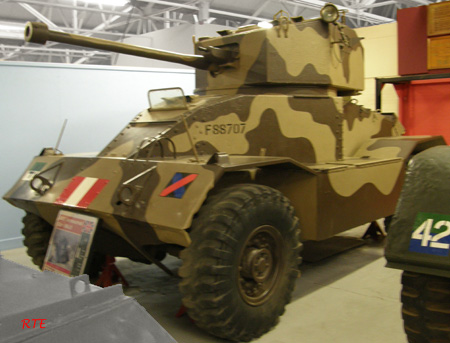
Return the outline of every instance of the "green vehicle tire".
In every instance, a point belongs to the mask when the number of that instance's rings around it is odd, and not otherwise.
[[[299,275],[298,267],[301,262],[300,254],[301,246],[299,239],[299,222],[288,199],[275,189],[260,185],[245,184],[230,187],[209,198],[194,219],[191,232],[192,244],[181,253],[183,264],[179,271],[181,278],[180,289],[183,296],[183,303],[189,315],[195,322],[197,326],[216,336],[235,341],[249,341],[262,335],[277,324],[279,316],[283,314],[286,305],[290,302],[296,279]]]
[[[393,215],[391,215],[389,216],[384,218],[384,228],[386,235],[389,231],[390,227],[393,217]]]
[[[450,342],[450,278],[440,277],[404,271],[402,278],[402,283],[403,287],[401,295],[402,305],[403,303],[402,313],[405,331],[410,343]]]
[[[42,269],[45,257],[51,234],[52,230],[52,226],[40,217],[32,213],[27,212],[22,221],[25,227],[21,230],[24,237],[24,244],[27,248],[27,253],[32,259],[33,263]]]

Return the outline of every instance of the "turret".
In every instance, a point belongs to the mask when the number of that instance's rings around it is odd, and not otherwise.
[[[271,22],[274,27],[267,29],[261,28],[257,25],[244,26],[235,30],[218,31],[221,37],[203,38],[196,43],[197,52],[209,46],[225,48],[239,52],[239,58],[220,73],[216,74],[206,73],[200,70],[197,73],[197,92],[207,91],[209,93],[222,93],[227,89],[234,92],[255,94],[265,92],[295,93],[298,89],[305,92],[305,88],[316,89],[319,93],[332,94],[337,91],[342,95],[352,95],[364,89],[363,48],[355,31],[337,20],[338,14],[331,21],[326,15],[330,12],[321,11],[321,18],[305,20],[301,17],[291,18],[284,16],[279,16]],[[323,9],[335,8],[334,5],[329,4]],[[274,88],[284,88],[279,90]]]
[[[244,26],[234,30],[219,31],[219,37],[201,37],[195,43],[195,56],[135,46],[117,42],[48,30],[47,25],[40,23],[27,23],[24,39],[30,42],[45,44],[46,41],[52,41],[178,63],[196,68],[197,94],[229,94],[244,93],[248,94],[269,93],[288,93],[307,92],[322,95],[353,95],[364,88],[363,48],[354,30],[339,21],[339,12],[334,5],[328,4],[322,9],[320,18],[305,20],[301,17],[289,18],[281,13],[271,22],[272,28],[262,28],[257,25]]]

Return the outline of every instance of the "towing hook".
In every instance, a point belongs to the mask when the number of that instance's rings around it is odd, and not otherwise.
[[[30,186],[34,191],[38,193],[42,196],[43,195],[53,186],[52,182],[41,175],[35,175],[30,182]]]

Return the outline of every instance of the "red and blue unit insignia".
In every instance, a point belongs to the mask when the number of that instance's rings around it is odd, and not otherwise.
[[[179,173],[175,173],[171,180],[164,190],[160,194],[160,196],[165,197],[170,197],[180,199],[183,197],[187,189],[193,181],[197,178],[198,174],[181,173],[177,172]]]

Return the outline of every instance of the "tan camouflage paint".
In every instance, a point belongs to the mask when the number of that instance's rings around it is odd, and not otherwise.
[[[342,49],[338,43],[342,39],[337,25],[329,24],[330,34],[330,40],[332,45],[329,74],[334,84],[339,85],[343,88],[346,88],[362,90],[364,89],[364,52],[355,31],[344,26],[340,28],[350,40],[354,40],[354,46],[351,47],[345,46]]]
[[[315,65],[316,71],[320,74],[328,74],[330,66],[328,56],[322,54],[318,54],[317,51],[325,51],[329,50],[329,40],[319,36],[319,39],[316,31],[311,27],[307,27],[301,31],[297,29],[296,25],[291,24],[288,33],[288,37],[279,37],[275,29],[267,30],[267,36],[268,42],[273,46],[276,51],[287,51],[298,58],[291,58],[291,56],[284,54],[279,55],[285,64],[287,73],[293,77],[298,77],[309,62],[310,64],[314,59],[316,63]],[[297,44],[292,44],[293,39]],[[308,49],[304,48],[308,45]]]
[[[294,110],[290,107],[287,96],[262,95],[255,97],[251,105],[248,118],[245,122],[245,132],[249,132],[260,126],[262,113],[268,109],[273,109],[277,114],[277,118],[282,134],[288,138],[303,137],[310,141],[313,146],[318,161],[334,160],[335,148],[336,144],[335,137],[328,125],[317,123],[310,113]],[[236,125],[242,125],[242,122],[236,113],[231,113],[206,122],[202,125],[196,123],[190,127],[190,132],[195,142],[206,140],[220,151],[226,152],[230,154],[244,154],[249,151],[250,143],[244,134],[235,134],[231,140],[228,135],[208,135],[203,128],[207,125],[225,125],[229,124]],[[186,152],[191,149],[188,138],[186,133],[174,137],[173,140],[179,152]]]
[[[348,121],[343,126],[343,156],[353,156],[362,144],[366,142],[368,138],[369,138],[375,135],[380,131],[382,122],[382,117],[379,113],[371,111],[367,118],[362,117],[355,120],[354,121],[351,129]]]
[[[160,181],[154,192],[150,197],[147,204],[145,220],[153,225],[156,233],[159,239],[164,242],[169,243],[179,244],[182,234],[184,238],[183,246],[189,245],[190,241],[189,235],[184,230],[180,233],[179,229],[189,229],[192,219],[191,213],[197,213],[206,197],[209,190],[214,187],[216,177],[214,172],[189,161],[186,159],[174,162],[160,163],[157,168],[157,172],[160,177]],[[170,182],[173,175],[178,172],[198,174],[197,178],[190,185],[185,194],[181,199],[166,197],[161,197],[160,194]],[[167,228],[174,228],[179,230],[171,230]],[[192,199],[199,199],[194,201]]]
[[[262,29],[256,26],[242,32],[238,30],[233,34],[217,38],[204,39],[196,44],[202,47],[239,45],[239,60],[215,75],[202,71],[197,72],[197,92],[201,94],[232,94],[250,91],[241,86],[255,85],[263,83],[278,84],[318,84],[345,90],[362,90],[364,86],[363,49],[354,31],[342,25],[326,24],[319,20],[308,20],[290,24],[286,34],[278,34],[277,27],[269,29]],[[342,39],[341,31],[349,37],[353,45],[340,48]]]
[[[392,161],[384,161],[382,165],[371,166],[367,163],[359,165],[349,165],[344,171],[330,172],[329,175],[329,179],[334,191],[338,194],[345,197],[350,197],[364,185],[367,184],[373,184],[382,194],[387,195],[391,193],[396,183],[404,164],[402,159],[396,159]]]
[[[402,157],[402,151],[401,147],[397,146],[388,146],[372,150],[367,149],[374,144],[377,139],[373,139],[367,141],[363,143],[354,155],[355,158],[365,158],[382,160],[388,157]]]
[[[255,52],[261,51],[261,48],[265,41],[265,31],[261,29],[256,29],[250,34],[246,34],[244,33],[233,36],[233,41],[238,41],[240,45],[240,57],[235,68],[232,67],[213,77],[209,72],[198,71],[197,76],[197,87],[202,87],[202,83],[206,81],[207,88],[216,88],[223,89],[232,88],[231,93],[237,93],[237,88],[243,84],[248,72],[255,63],[256,63],[259,56]],[[227,36],[223,39],[219,38],[213,38],[213,45],[223,45],[228,43]],[[209,40],[198,43],[201,46],[210,45]],[[203,77],[207,79],[204,81]]]
[[[134,150],[135,148],[135,144],[131,140],[120,145],[115,147],[108,152],[108,156],[113,157],[126,157],[131,154]]]
[[[81,167],[77,170],[70,170],[73,176],[92,177],[100,177],[109,180],[108,184],[102,191],[102,197],[111,198],[119,185],[118,183],[122,175],[122,171],[120,167],[120,160],[114,159],[103,159],[99,160],[95,158],[95,162],[86,168]],[[57,182],[53,185],[50,192],[38,197],[40,199],[36,202],[36,206],[43,218],[50,223],[54,223],[59,209],[54,203],[59,196],[72,180],[72,176],[63,180],[59,177]],[[86,212],[96,216],[102,218],[111,229],[121,236],[124,236],[122,229],[113,216],[113,207],[101,197],[96,197],[90,204]],[[63,163],[59,173],[64,174],[64,164],[65,156],[42,156],[34,159],[30,166],[37,162],[47,162],[46,169],[61,162]],[[12,189],[6,196],[12,196],[16,189]],[[52,207],[48,207],[48,204],[52,204]],[[73,209],[78,210],[74,206]]]

